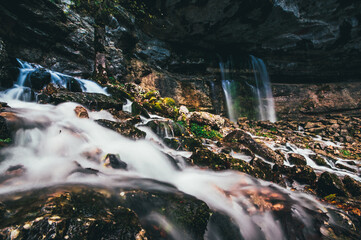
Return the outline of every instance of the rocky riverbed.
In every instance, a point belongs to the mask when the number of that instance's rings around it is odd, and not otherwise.
[[[361,210],[360,157],[360,118],[340,115],[330,115],[305,122],[291,121],[256,121],[240,118],[234,123],[223,117],[206,112],[190,111],[184,106],[179,106],[170,98],[164,98],[156,91],[146,91],[134,83],[124,85],[104,84],[112,96],[92,93],[72,92],[51,83],[39,91],[33,91],[41,105],[55,104],[63,107],[64,102],[75,101],[80,105],[72,105],[74,118],[89,120],[133,140],[145,138],[161,151],[171,164],[180,171],[191,167],[206,172],[225,172],[232,171],[242,173],[246,176],[266,181],[269,187],[240,190],[239,194],[248,199],[253,207],[244,206],[249,215],[253,211],[260,213],[272,212],[273,217],[281,222],[284,237],[290,240],[293,233],[300,233],[301,238],[358,239],[359,235]],[[4,238],[19,239],[31,239],[35,237],[97,239],[100,235],[109,240],[120,236],[124,239],[178,239],[177,236],[186,236],[190,239],[211,239],[215,229],[225,239],[233,239],[244,234],[227,214],[207,201],[212,194],[199,200],[179,192],[177,185],[152,180],[148,183],[141,179],[123,180],[129,183],[120,188],[113,184],[95,187],[83,185],[68,186],[67,179],[77,174],[87,177],[109,175],[108,169],[116,171],[133,171],[132,163],[115,154],[104,152],[100,146],[81,153],[79,161],[74,157],[72,169],[62,186],[57,181],[47,186],[38,186],[33,190],[9,192],[1,197],[1,233]],[[3,171],[0,177],[0,186],[5,190],[22,183],[32,174],[28,164],[12,164],[11,149],[19,148],[19,132],[38,128],[47,129],[53,124],[37,113],[41,109],[33,109],[36,118],[29,120],[24,111],[11,101],[1,103],[1,150]],[[294,196],[288,197],[286,192],[305,193],[329,210],[322,213],[312,204],[305,211],[314,216],[306,225],[292,215],[292,206],[297,204]],[[67,129],[71,134],[79,138],[84,130]],[[227,190],[219,188],[222,194],[234,196],[236,189]],[[84,166],[83,157],[97,165]],[[127,100],[133,103],[124,111]],[[171,224],[176,230],[170,231],[166,225]],[[99,185],[94,180],[88,183]],[[308,226],[313,221],[312,229]],[[97,167],[103,165],[104,169]]]

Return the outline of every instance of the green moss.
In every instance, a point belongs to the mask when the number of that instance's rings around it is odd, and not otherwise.
[[[324,199],[328,201],[332,201],[336,198],[336,194],[331,194],[324,197]]]
[[[340,150],[341,154],[345,156],[346,157],[350,157],[351,156],[351,152],[345,149],[341,149],[343,150]]]
[[[158,99],[159,95],[159,92],[155,90],[154,91],[150,91],[145,94],[144,97],[146,99],[151,99],[153,97],[157,99]]]
[[[164,103],[168,106],[172,107],[176,107],[176,104],[174,99],[167,97],[163,99]]]
[[[205,125],[203,126],[199,125],[195,123],[191,123],[190,126],[190,130],[195,136],[204,138],[213,139],[218,139],[223,137],[222,134],[215,130],[210,129],[210,127]]]
[[[0,142],[3,143],[11,143],[12,141],[12,139],[11,138],[8,138],[4,139],[0,139]]]

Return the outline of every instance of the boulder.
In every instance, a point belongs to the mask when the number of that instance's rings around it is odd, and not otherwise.
[[[46,69],[42,68],[38,68],[29,74],[29,87],[33,89],[38,91],[42,89],[51,82],[51,75]]]
[[[344,185],[346,190],[350,193],[351,193],[352,196],[357,197],[361,196],[361,183],[350,177],[351,176],[346,175],[342,181]]]
[[[329,167],[329,165],[328,165],[326,160],[324,158],[317,154],[312,154],[314,155],[309,155],[309,156],[317,165],[321,166],[325,166]]]
[[[265,144],[254,141],[251,136],[242,130],[235,130],[227,135],[223,140],[226,142],[234,143],[238,143],[242,144],[250,149],[253,153],[257,154],[266,159],[272,162],[283,165],[284,159],[284,158],[265,145]]]
[[[81,106],[77,106],[74,110],[75,113],[78,118],[89,118],[88,112],[85,108]]]
[[[349,195],[342,182],[336,175],[328,172],[323,172],[325,173],[322,173],[317,182],[317,187],[316,191],[319,196],[323,197],[327,196],[331,194],[335,194],[338,196],[348,197]]]
[[[288,160],[291,164],[298,165],[306,165],[307,163],[306,158],[303,156],[299,154],[295,153],[289,153],[287,156]]]
[[[110,167],[116,169],[127,169],[127,164],[121,160],[119,155],[115,154],[107,154],[103,160],[102,160],[104,164],[106,167]]]
[[[187,117],[187,121],[199,124],[200,125],[207,125],[213,128],[214,129],[218,130],[227,125],[229,125],[229,120],[222,117],[218,115],[216,115],[206,112],[191,112]]]
[[[140,139],[144,139],[146,135],[146,133],[140,130],[132,125],[128,123],[122,122],[116,122],[108,120],[102,119],[98,120],[96,120],[97,123],[102,126],[115,131],[126,137],[136,140]]]
[[[93,110],[97,110],[108,109],[113,108],[117,110],[121,110],[122,108],[123,102],[117,101],[112,98],[107,96],[103,94],[97,93],[73,92],[59,91],[49,95],[43,93],[38,95],[38,99],[39,103],[48,103],[56,105],[65,102],[75,102],[87,107],[89,109]]]

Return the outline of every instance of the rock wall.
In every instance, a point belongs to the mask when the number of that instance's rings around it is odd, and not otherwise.
[[[273,84],[273,91],[278,119],[309,119],[315,116],[324,116],[330,114],[343,114],[357,116],[361,116],[361,97],[360,99],[361,86],[361,82],[356,82],[352,83],[339,83],[317,84],[311,84],[307,85],[303,84]]]

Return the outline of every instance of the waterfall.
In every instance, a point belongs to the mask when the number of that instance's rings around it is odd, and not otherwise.
[[[264,120],[268,120],[272,122],[276,122],[276,117],[270,79],[265,65],[262,59],[250,55],[250,65],[251,69],[249,72],[255,73],[251,76],[247,75],[247,71],[245,71],[246,76],[241,76],[233,66],[234,66],[232,59],[229,59],[225,62],[220,61],[219,65],[221,73],[222,82],[222,86],[225,98],[228,116],[230,120],[236,122],[239,117],[245,116],[251,119]]]
[[[274,102],[272,92],[271,85],[268,73],[265,65],[262,59],[255,57],[251,55],[251,62],[254,73],[255,83],[254,93],[257,97],[258,101],[258,110],[259,115],[258,120],[269,120],[272,122],[276,122],[276,116],[274,106]]]
[[[226,106],[229,119],[234,122],[238,121],[237,120],[236,113],[234,107],[232,95],[232,91],[233,81],[230,77],[229,68],[230,70],[231,61],[226,61],[228,62],[220,62],[219,64],[221,72],[222,82],[222,87],[223,89],[226,102]]]
[[[258,206],[254,196],[276,197],[276,201],[282,200],[286,206],[290,205],[293,212],[293,220],[303,224],[306,238],[315,231],[312,225],[313,216],[307,212],[313,209],[322,209],[321,205],[315,200],[303,193],[293,193],[274,184],[262,181],[235,171],[228,171],[216,172],[185,165],[177,169],[162,152],[164,149],[156,145],[152,136],[148,136],[147,140],[133,141],[99,125],[92,119],[79,119],[74,113],[74,108],[79,104],[73,103],[64,103],[54,106],[12,100],[7,102],[15,112],[19,113],[23,122],[40,127],[19,129],[15,134],[14,143],[10,146],[1,150],[1,155],[7,160],[0,162],[0,175],[5,173],[12,166],[21,166],[25,173],[7,180],[6,185],[0,185],[0,195],[15,191],[27,190],[62,184],[70,184],[79,183],[111,187],[132,187],[133,179],[138,179],[148,184],[150,179],[174,186],[181,191],[194,196],[203,201],[213,210],[229,215],[238,228],[243,239],[285,239],[283,228],[279,221],[273,214],[271,209],[267,210]],[[99,159],[108,153],[116,154],[128,165],[128,170],[107,168]],[[92,169],[99,174],[84,174],[77,169],[81,168],[86,169]],[[210,235],[213,229],[208,229]]]
[[[5,91],[5,96],[9,99],[16,99],[24,101],[31,101],[36,93],[33,92],[31,88],[30,78],[33,73],[40,70],[50,75],[50,83],[60,87],[67,88],[72,91],[74,87],[78,88],[83,92],[96,93],[100,93],[108,95],[105,89],[100,86],[94,82],[89,80],[77,78],[64,74],[53,71],[46,69],[39,65],[35,64],[31,64],[21,60],[17,59],[20,66],[19,71],[19,75],[17,81],[12,88]]]

